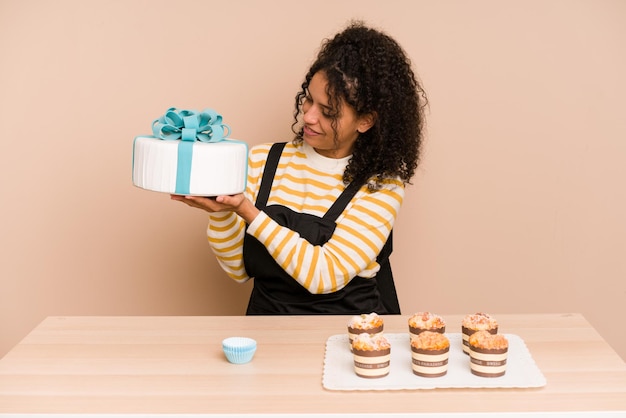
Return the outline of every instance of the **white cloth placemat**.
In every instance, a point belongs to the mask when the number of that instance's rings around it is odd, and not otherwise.
[[[391,345],[390,373],[383,378],[361,378],[355,374],[353,359],[347,335],[334,335],[328,338],[326,345],[323,376],[323,387],[330,390],[395,390],[449,388],[522,388],[541,387],[546,385],[546,380],[534,361],[524,342],[519,336],[512,334],[504,334],[509,342],[506,375],[495,378],[488,378],[476,376],[471,373],[469,356],[462,351],[462,335],[458,333],[445,333],[450,341],[448,372],[445,376],[433,378],[420,377],[413,373],[409,338],[407,334],[385,334]]]

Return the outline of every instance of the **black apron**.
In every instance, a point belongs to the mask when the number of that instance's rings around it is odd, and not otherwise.
[[[309,314],[357,314],[375,312],[379,314],[401,314],[389,261],[392,250],[392,238],[391,234],[377,258],[381,268],[375,278],[354,277],[344,288],[330,294],[312,294],[282,269],[265,248],[257,239],[246,233],[244,238],[243,255],[245,268],[248,275],[254,278],[254,284],[247,310],[247,315],[271,315],[284,314],[288,315]],[[322,245],[330,239],[336,227],[335,221],[359,189],[360,185],[350,184],[336,200],[323,217],[296,212],[286,207],[279,205],[266,206],[279,159],[286,143],[277,143],[272,146],[268,156],[255,206],[264,212],[277,223],[294,231],[313,245]]]

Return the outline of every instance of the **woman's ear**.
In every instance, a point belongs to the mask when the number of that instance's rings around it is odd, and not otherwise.
[[[363,115],[359,117],[359,120],[357,126],[357,131],[360,133],[364,133],[368,131],[375,123],[377,115],[375,112],[371,112]]]

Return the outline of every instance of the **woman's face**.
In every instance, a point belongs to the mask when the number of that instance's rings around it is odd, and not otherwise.
[[[304,126],[303,131],[303,140],[321,155],[330,158],[342,158],[352,154],[354,144],[359,134],[365,132],[372,126],[373,118],[367,115],[359,117],[353,107],[341,99],[340,104],[340,109],[333,109],[330,105],[327,90],[327,81],[325,73],[320,71],[313,76],[309,84],[307,94],[302,106]],[[339,114],[336,120],[336,136],[331,125],[332,119],[331,115]]]

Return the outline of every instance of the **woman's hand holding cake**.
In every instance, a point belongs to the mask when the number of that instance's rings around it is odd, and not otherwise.
[[[171,199],[182,202],[191,207],[202,209],[210,213],[221,212],[234,212],[250,224],[260,212],[250,200],[246,199],[243,194],[237,194],[235,195],[225,195],[212,198],[199,196],[191,196],[171,195]]]

